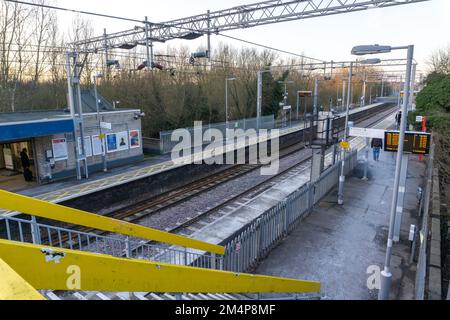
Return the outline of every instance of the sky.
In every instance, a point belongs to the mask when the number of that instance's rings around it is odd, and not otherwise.
[[[376,44],[397,46],[415,44],[415,58],[419,63],[419,70],[426,71],[426,62],[434,50],[450,46],[450,0],[431,0],[413,4],[314,18],[226,32],[225,34],[297,53],[329,61],[341,61],[354,59],[350,53],[352,46],[364,44]],[[119,16],[142,20],[146,14],[151,22],[162,22],[198,14],[205,13],[208,9],[212,11],[257,2],[257,0],[189,0],[82,0],[57,0],[57,5],[69,8]],[[92,20],[97,35],[103,34],[103,27],[110,33],[133,28],[136,23],[88,16],[83,16]],[[195,49],[201,46],[206,46],[206,36],[192,41],[170,41],[170,46],[184,45]],[[252,46],[218,36],[212,36],[212,45],[222,42],[231,44],[237,48]],[[73,14],[58,12],[62,30],[68,30]],[[403,51],[394,51],[379,58],[404,58],[407,53]],[[164,49],[165,44],[157,43],[155,49]]]

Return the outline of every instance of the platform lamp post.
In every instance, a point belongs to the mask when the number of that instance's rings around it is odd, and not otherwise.
[[[257,73],[257,108],[256,112],[257,124],[257,131],[259,135],[260,124],[260,120],[262,113],[263,92],[263,74],[265,73],[269,73],[271,72],[270,68],[269,70],[259,70]]]
[[[405,132],[406,131],[407,117],[403,116],[401,119],[399,145],[397,156],[394,183],[393,194],[390,212],[389,235],[388,235],[386,255],[384,269],[381,273],[381,285],[379,293],[379,300],[385,300],[389,299],[390,290],[392,279],[392,274],[390,270],[393,241],[398,198],[404,148]],[[361,55],[381,53],[388,53],[394,50],[407,50],[407,61],[406,76],[404,88],[404,96],[402,108],[402,114],[407,115],[408,100],[411,82],[411,77],[413,61],[414,46],[412,45],[396,47],[375,45],[356,46],[352,50],[352,54],[357,55]]]
[[[348,137],[349,114],[352,98],[351,100],[352,94],[352,88],[353,68],[354,62],[350,62],[348,82],[347,105],[345,120],[345,125],[343,141],[347,143]],[[341,146],[341,156],[342,162],[340,176],[339,180],[338,201],[339,206],[344,204],[344,194],[345,172],[345,149]],[[376,59],[369,59],[365,60],[357,61],[358,64],[368,65],[373,64],[379,64],[382,60],[374,58]]]
[[[283,102],[283,106],[285,107],[287,106],[288,96],[287,84],[292,84],[295,82],[293,81],[278,81],[279,84],[283,84],[284,86]],[[283,114],[286,122],[287,122],[287,118],[285,114],[287,110],[283,109]],[[292,115],[292,108],[290,111],[290,118]]]
[[[234,77],[228,77],[230,78],[226,78],[225,85],[225,113],[226,131],[226,136],[228,136],[229,122],[229,116],[228,110],[229,112],[228,99],[228,82],[230,81],[234,81],[237,79]]]
[[[103,78],[103,74],[99,73],[98,73],[93,76],[94,90],[95,97],[96,103],[97,118],[99,129],[99,136],[101,141],[102,147],[102,155],[103,171],[106,172],[108,171],[107,165],[106,154],[104,139],[103,135],[102,130],[100,115],[99,100],[98,96],[97,83],[97,79],[99,78]]]

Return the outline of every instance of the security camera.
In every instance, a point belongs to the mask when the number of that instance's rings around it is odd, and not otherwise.
[[[145,117],[145,113],[143,112],[139,113],[135,113],[134,115],[134,119],[137,120],[143,117]]]

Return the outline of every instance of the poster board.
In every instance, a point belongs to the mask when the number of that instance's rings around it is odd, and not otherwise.
[[[141,146],[141,142],[140,131],[138,130],[130,130],[129,133],[130,148],[138,148]]]
[[[101,139],[100,135],[93,135],[92,138],[92,146],[93,154],[94,156],[103,155],[104,153],[105,148],[104,139]]]
[[[68,151],[67,142],[65,138],[60,138],[62,139],[52,139],[52,147],[54,160],[57,161],[67,160],[68,158]]]
[[[110,153],[111,153],[119,151],[118,149],[117,136],[115,133],[111,133],[106,135],[106,142],[107,152]]]
[[[129,148],[129,135],[128,131],[122,131],[124,132],[120,132],[116,133],[117,139],[117,147],[118,151],[122,151],[130,149]]]
[[[12,152],[10,148],[3,148],[3,153],[5,165],[5,168],[10,170],[14,170],[14,160],[13,162]]]
[[[92,144],[91,137],[89,136],[85,137],[84,138],[85,156],[88,157],[92,157]],[[82,155],[81,149],[82,151],[81,137],[78,137],[78,145],[79,155]]]

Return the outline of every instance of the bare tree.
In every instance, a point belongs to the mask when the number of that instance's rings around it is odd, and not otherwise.
[[[450,45],[448,45],[447,48],[443,48],[435,51],[431,56],[428,61],[428,65],[430,66],[432,72],[447,74],[450,74]]]

